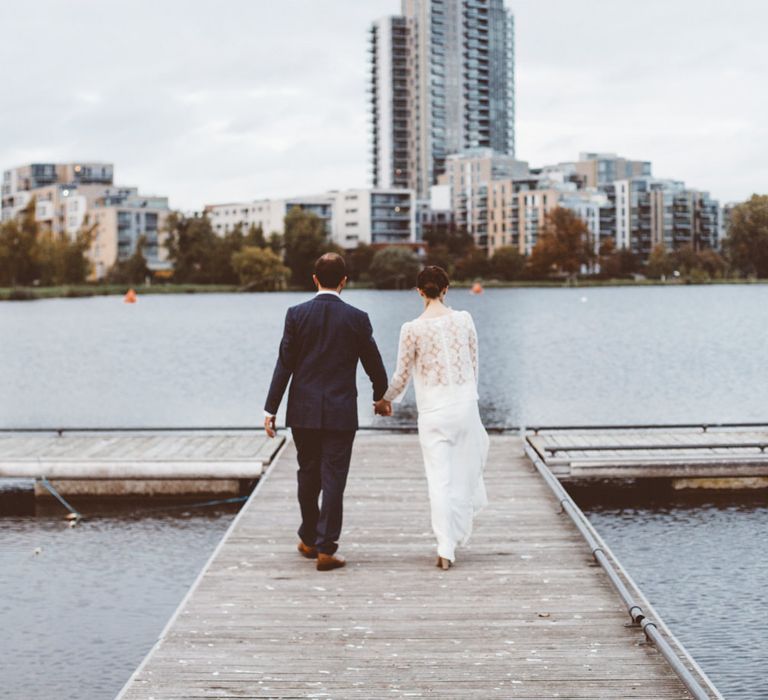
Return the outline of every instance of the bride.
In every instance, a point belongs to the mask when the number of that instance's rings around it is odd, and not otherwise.
[[[397,366],[387,391],[376,407],[377,413],[391,415],[391,401],[401,402],[411,376],[414,380],[418,413],[418,430],[428,484],[432,527],[437,540],[437,566],[447,570],[455,560],[456,546],[467,542],[471,533],[473,517],[487,502],[482,472],[488,452],[489,440],[480,418],[478,407],[478,343],[472,316],[467,311],[455,311],[443,304],[450,280],[441,267],[428,266],[418,274],[417,289],[424,302],[424,312],[417,318],[403,324],[400,335]]]

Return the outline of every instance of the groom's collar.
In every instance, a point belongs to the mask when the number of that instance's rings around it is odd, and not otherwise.
[[[319,290],[315,295],[316,299],[333,301],[337,300],[341,301],[340,295],[337,291],[333,290]]]

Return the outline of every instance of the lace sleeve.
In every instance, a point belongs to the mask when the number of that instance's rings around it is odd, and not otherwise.
[[[383,399],[397,402],[401,401],[406,390],[412,373],[415,360],[416,348],[415,338],[410,324],[406,323],[401,328],[398,350],[397,366]]]
[[[466,311],[469,330],[469,343],[470,355],[476,383],[478,383],[479,379],[478,341],[476,329],[470,313]]]

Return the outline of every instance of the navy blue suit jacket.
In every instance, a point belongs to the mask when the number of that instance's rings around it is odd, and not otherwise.
[[[267,413],[276,414],[290,378],[286,423],[288,427],[341,430],[356,430],[358,426],[356,376],[357,365],[360,360],[373,385],[373,401],[381,399],[388,386],[387,374],[373,336],[370,320],[366,313],[346,303],[334,294],[319,294],[311,300],[288,309],[277,361],[265,406]]]

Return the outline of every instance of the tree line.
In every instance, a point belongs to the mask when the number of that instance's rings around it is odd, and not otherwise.
[[[35,219],[36,202],[33,198],[17,218],[0,223],[0,287],[16,287],[36,285],[53,286],[84,283],[90,271],[90,265],[87,255],[93,231],[84,227],[73,239],[65,234],[57,234],[44,230]]]
[[[170,281],[187,284],[228,284],[257,292],[293,288],[310,289],[314,262],[323,252],[335,251],[345,255],[351,280],[381,288],[411,288],[422,263],[441,265],[454,280],[495,279],[502,281],[558,279],[582,275],[617,279],[637,274],[658,278],[677,276],[693,281],[745,276],[768,279],[768,195],[755,195],[733,209],[722,253],[710,249],[696,250],[689,246],[671,251],[657,246],[646,262],[627,249],[616,249],[612,239],[606,239],[597,252],[585,222],[569,209],[556,208],[544,220],[530,256],[524,256],[513,246],[498,247],[489,258],[466,230],[447,224],[425,227],[426,258],[421,260],[409,246],[392,246],[380,249],[364,244],[345,252],[329,240],[323,220],[296,207],[286,214],[283,234],[266,234],[260,227],[239,225],[219,236],[207,216],[170,214],[164,231],[165,243],[173,269]],[[0,224],[0,287],[84,284],[91,271],[87,255],[93,232],[87,225],[74,237],[48,232],[35,220],[34,199],[18,217]],[[141,285],[151,274],[143,252],[144,240],[140,240],[131,258],[117,262],[107,275],[107,282]]]
[[[613,238],[606,238],[596,251],[592,236],[585,222],[571,210],[557,207],[547,215],[538,232],[537,241],[529,256],[522,255],[517,247],[507,246],[496,249],[490,257],[477,247],[467,232],[448,225],[429,227],[423,233],[424,240],[428,245],[426,263],[439,265],[448,271],[451,278],[459,280],[490,279],[517,281],[573,278],[579,276],[607,279],[628,278],[638,275],[659,279],[674,277],[693,282],[739,277],[768,278],[768,195],[753,195],[750,199],[733,208],[721,252],[708,248],[698,250],[689,244],[670,251],[662,245],[655,246],[646,262],[630,249],[616,248]],[[418,263],[404,250],[389,249],[376,253],[375,263],[380,256],[386,255],[388,263],[386,272],[382,274],[376,265],[371,265],[371,277],[378,286],[396,286],[405,269],[418,270]]]
[[[324,222],[318,216],[295,207],[284,218],[284,234],[272,233],[267,237],[261,227],[237,225],[222,236],[217,234],[207,216],[186,217],[175,212],[168,219],[166,245],[173,268],[172,281],[180,283],[203,284],[230,284],[254,291],[273,291],[288,287],[311,288],[314,263],[324,252],[344,252],[328,240]]]

